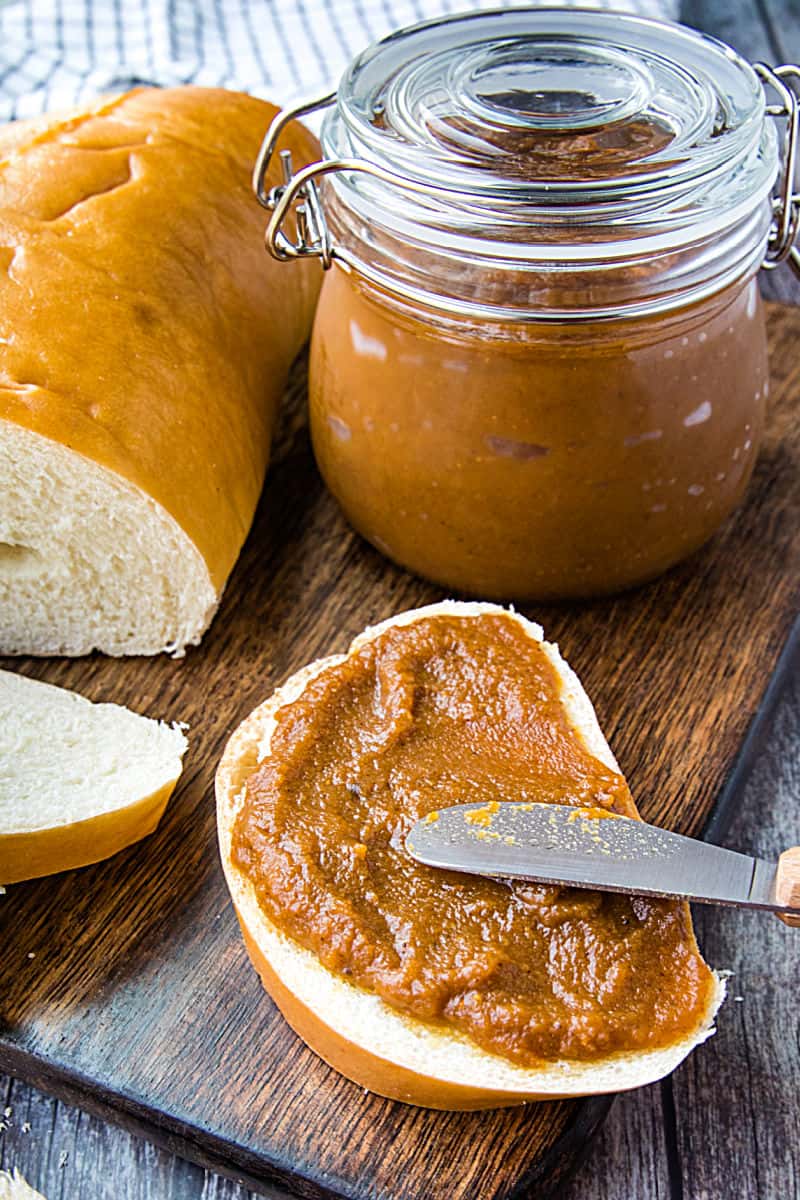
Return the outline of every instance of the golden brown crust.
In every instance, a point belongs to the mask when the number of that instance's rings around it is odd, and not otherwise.
[[[317,263],[280,267],[263,249],[264,214],[251,194],[250,175],[260,141],[276,108],[234,92],[188,87],[163,90],[142,89],[99,103],[89,110],[0,135],[0,234],[0,417],[61,443],[134,483],[162,505],[192,539],[205,559],[215,589],[220,592],[248,530],[263,480],[275,412],[289,365],[308,335],[320,279]],[[310,133],[297,124],[285,134],[298,166],[316,156],[318,145]]]
[[[422,1075],[376,1055],[363,1046],[346,1039],[327,1025],[309,1009],[283,984],[259,948],[240,912],[236,911],[249,956],[267,991],[290,1026],[309,1047],[330,1066],[358,1085],[387,1098],[419,1106],[445,1110],[470,1110],[521,1105],[538,1097],[465,1086],[450,1081]]]
[[[46,829],[0,835],[0,885],[10,884],[88,865],[109,857],[155,830],[177,781],[172,780],[157,791],[126,807],[62,826]]]

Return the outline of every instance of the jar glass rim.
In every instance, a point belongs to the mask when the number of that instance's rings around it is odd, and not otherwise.
[[[771,193],[778,173],[778,141],[760,80],[753,67],[722,42],[680,25],[606,10],[512,7],[437,18],[397,32],[367,48],[348,68],[322,126],[323,158],[346,165],[322,180],[321,194],[339,260],[383,287],[418,299],[427,292],[436,306],[487,317],[504,307],[511,319],[532,320],[573,315],[589,319],[664,309],[699,298],[757,270],[764,256],[772,219]],[[486,296],[471,282],[484,273]]]
[[[322,125],[325,157],[357,157],[393,169],[408,178],[472,197],[550,207],[562,202],[625,204],[643,193],[666,204],[696,183],[703,187],[713,175],[725,177],[744,159],[757,153],[765,116],[764,90],[752,66],[722,41],[680,25],[606,10],[509,7],[441,17],[402,29],[365,49],[348,67],[338,88],[336,105]],[[764,163],[761,174],[768,175],[774,164]]]

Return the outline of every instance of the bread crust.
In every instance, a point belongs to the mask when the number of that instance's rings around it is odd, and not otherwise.
[[[251,524],[267,464],[274,417],[291,362],[308,336],[321,276],[318,264],[308,261],[281,268],[263,249],[264,215],[251,192],[250,175],[260,141],[276,109],[263,101],[218,88],[139,89],[56,119],[39,120],[0,136],[0,235],[6,269],[0,273],[0,419],[44,436],[133,483],[166,510],[200,551],[219,596]],[[297,123],[284,133],[297,167],[317,156],[318,142]]]
[[[157,826],[177,782],[177,777],[152,793],[123,808],[61,826],[0,835],[0,884],[5,885],[81,867],[103,860],[153,832]]]
[[[312,953],[294,942],[265,917],[251,882],[231,861],[232,828],[244,799],[245,782],[267,754],[278,710],[298,698],[313,678],[346,656],[334,656],[303,667],[240,724],[227,743],[216,776],[218,838],[223,868],[249,955],[267,990],[290,1025],[314,1052],[356,1084],[392,1099],[426,1107],[454,1110],[518,1105],[534,1100],[563,1098],[628,1089],[650,1083],[673,1070],[692,1048],[714,1033],[713,1018],[724,996],[724,984],[717,976],[699,1027],[672,1045],[658,1050],[618,1053],[590,1063],[557,1063],[526,1070],[480,1049],[463,1034],[434,1027],[393,1009],[377,996],[327,970]],[[349,654],[393,624],[405,624],[432,615],[472,615],[482,612],[506,613],[522,624],[531,637],[543,645],[562,680],[562,697],[591,752],[617,770],[615,759],[603,738],[591,704],[556,647],[543,641],[541,629],[514,613],[493,604],[446,602],[402,614],[366,631],[353,641]],[[390,1048],[387,1054],[379,1053],[377,1042]],[[418,1069],[435,1060],[434,1069]]]
[[[103,860],[155,830],[181,774],[183,758],[187,750],[186,727],[146,717],[115,703],[94,702],[80,693],[17,673],[0,670],[0,724],[3,730],[4,771],[0,791],[0,884],[4,885],[72,869]]]

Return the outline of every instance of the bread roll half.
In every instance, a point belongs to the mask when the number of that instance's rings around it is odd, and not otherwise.
[[[98,862],[154,831],[180,775],[187,742],[181,729],[139,715],[118,704],[96,704],[75,692],[0,670],[0,726],[2,741],[0,760],[0,884],[13,883]]]
[[[309,333],[320,277],[317,264],[305,261],[284,272],[263,246],[264,216],[252,194],[249,175],[274,106],[237,93],[188,87],[138,90],[66,116],[9,128],[0,143],[0,654],[152,654],[198,642],[211,619],[251,523],[263,481],[276,409],[290,364]],[[295,125],[284,141],[298,166],[316,155],[316,139]]]
[[[324,1061],[361,1086],[390,1098],[417,1105],[445,1109],[474,1109],[518,1104],[537,1099],[550,1099],[619,1091],[650,1083],[672,1071],[694,1047],[712,1034],[714,1016],[724,996],[724,984],[716,975],[706,1008],[695,1029],[667,1047],[614,1054],[591,1061],[554,1061],[529,1069],[484,1050],[460,1031],[434,1026],[404,1014],[373,993],[326,969],[312,952],[298,944],[268,919],[260,906],[252,883],[232,862],[232,833],[249,776],[269,757],[271,737],[279,709],[301,697],[311,680],[345,656],[325,658],[297,672],[237,728],[227,745],[216,776],[218,831],[222,863],[248,952],[266,988],[293,1029]],[[597,722],[591,702],[555,645],[544,642],[540,627],[495,605],[449,601],[401,614],[361,634],[350,647],[350,655],[393,625],[406,624],[437,614],[457,616],[504,613],[519,624],[533,641],[542,645],[561,682],[561,697],[571,722],[593,756],[617,772],[618,766]]]

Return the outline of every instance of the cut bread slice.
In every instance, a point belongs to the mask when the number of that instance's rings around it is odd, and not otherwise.
[[[74,692],[0,670],[0,722],[4,749],[0,765],[0,883],[7,884],[89,864],[111,855],[155,830],[180,774],[187,741],[181,729],[141,716],[117,704],[95,704]]]
[[[110,655],[174,653],[200,641],[217,608],[218,594],[200,551],[165,508],[114,472],[37,433],[0,420],[0,647],[4,654],[49,653],[80,656],[95,647]]]
[[[324,967],[312,952],[300,945],[269,920],[259,904],[253,884],[232,860],[232,832],[243,803],[247,780],[268,756],[278,711],[299,698],[314,678],[347,656],[333,656],[311,664],[296,673],[237,728],[227,745],[216,776],[218,831],[222,864],[248,952],[266,988],[291,1026],[315,1052],[342,1074],[371,1091],[408,1103],[443,1109],[476,1109],[631,1089],[657,1080],[672,1071],[691,1050],[713,1033],[713,1018],[724,996],[724,985],[716,975],[702,1017],[691,1032],[662,1048],[615,1053],[592,1061],[559,1060],[528,1068],[486,1051],[460,1031],[435,1026],[402,1013],[371,992]],[[476,616],[485,613],[505,614],[542,647],[560,677],[562,700],[572,724],[593,756],[612,769],[619,770],[583,688],[554,645],[544,642],[541,628],[518,615],[493,604],[448,601],[402,614],[365,631],[351,644],[350,655],[393,625],[403,625],[435,615]]]

